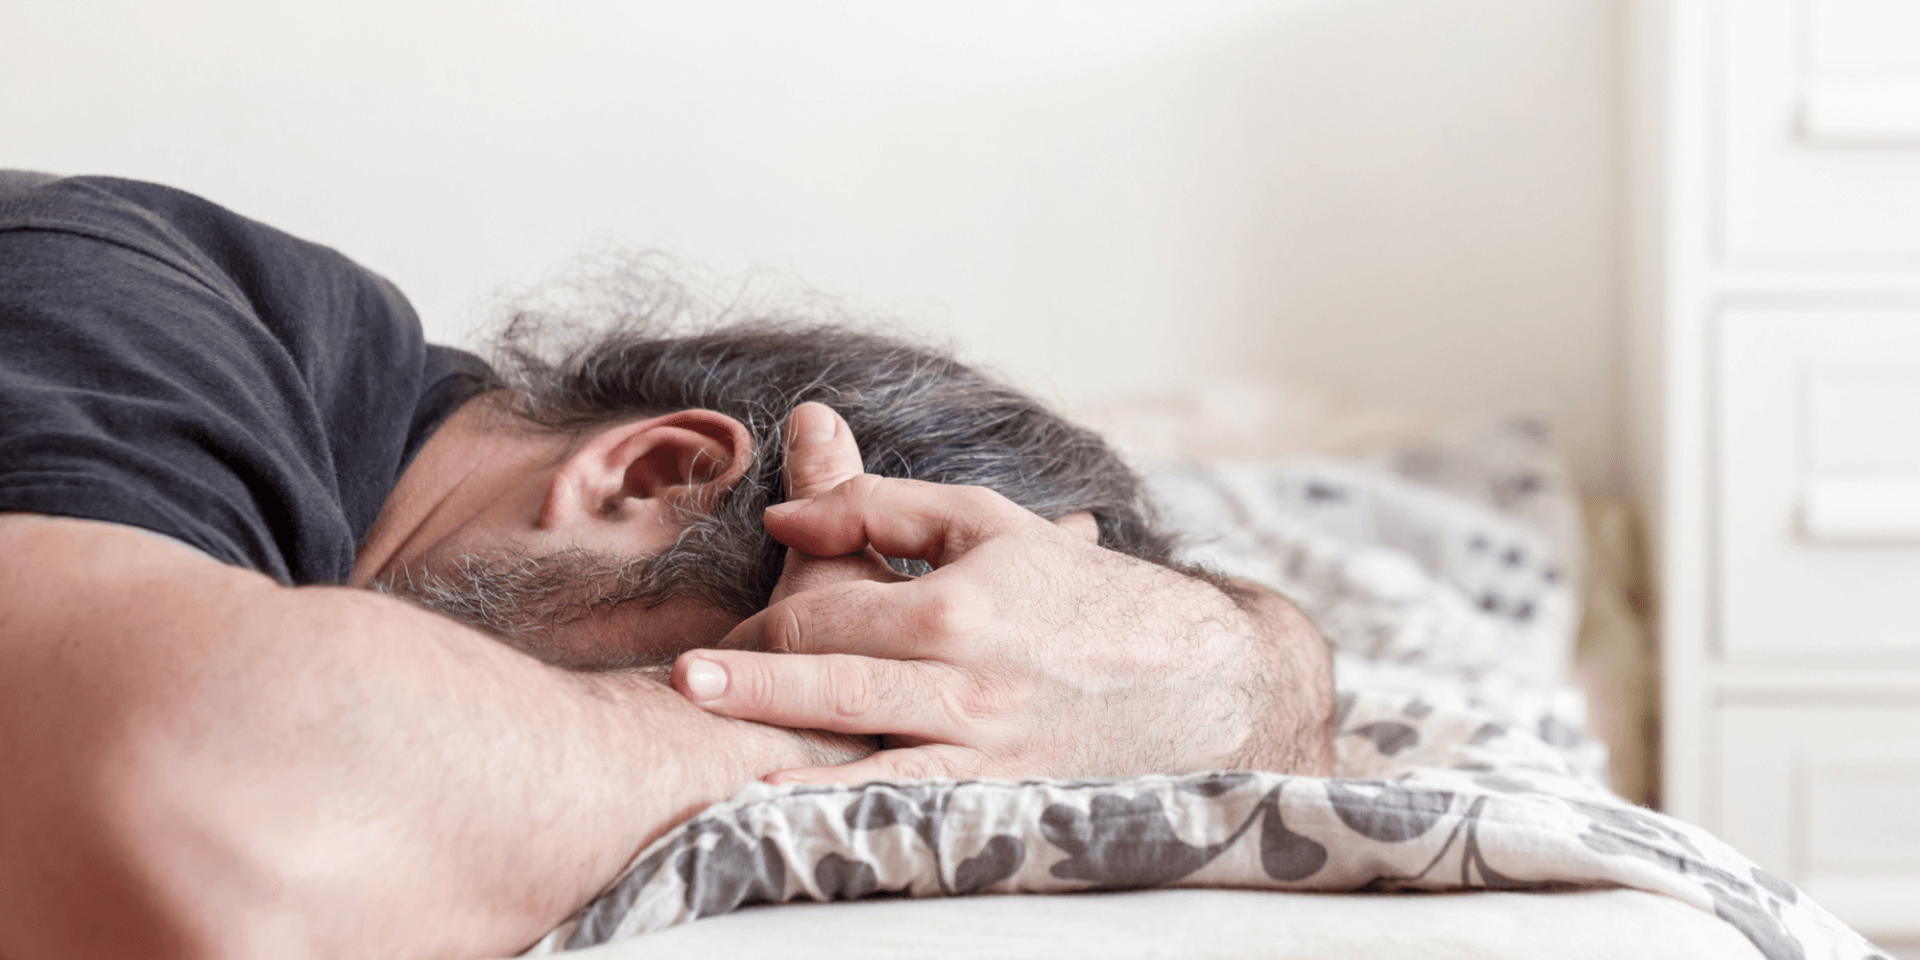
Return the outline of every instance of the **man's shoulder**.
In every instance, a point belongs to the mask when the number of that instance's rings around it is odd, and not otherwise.
[[[130,252],[225,296],[245,300],[253,299],[239,285],[248,276],[269,275],[252,265],[264,264],[300,273],[329,272],[357,279],[366,272],[330,249],[300,240],[243,216],[194,193],[160,184],[108,176],[36,177],[17,189],[0,192],[0,240],[12,239],[15,251],[24,242],[45,253],[51,248],[81,269],[90,261],[115,259],[119,251]],[[90,243],[46,244],[47,237],[68,237]],[[368,282],[383,282],[366,273]]]
[[[44,231],[61,232],[141,246],[154,235],[171,232],[166,214],[185,206],[210,203],[185,192],[157,184],[111,177],[87,176],[64,177],[41,174],[26,176],[13,174],[0,192],[0,231]]]
[[[0,199],[0,443],[0,508],[88,518],[160,531],[223,560],[294,582],[330,582],[346,576],[360,533],[370,524],[405,458],[431,370],[417,317],[396,288],[341,256],[175,188],[106,176],[41,179]]]

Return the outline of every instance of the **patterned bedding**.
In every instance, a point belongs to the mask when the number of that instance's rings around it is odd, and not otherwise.
[[[918,897],[1172,887],[1331,891],[1557,890],[1617,886],[1662,894],[1727,920],[1770,960],[1874,957],[1874,948],[1792,887],[1698,828],[1623,802],[1603,787],[1605,749],[1584,735],[1584,701],[1561,683],[1576,621],[1574,507],[1542,431],[1523,421],[1427,442],[1374,462],[1167,466],[1152,475],[1173,520],[1198,533],[1193,557],[1284,590],[1312,616],[1335,644],[1339,704],[1336,778],[1238,771],[1067,782],[924,781],[841,787],[749,787],[659,838],[611,888],[529,951],[539,955],[639,935],[755,903],[850,899],[889,893]]]

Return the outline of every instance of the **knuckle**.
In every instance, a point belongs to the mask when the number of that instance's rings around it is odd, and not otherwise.
[[[765,641],[768,650],[772,652],[797,652],[803,650],[808,633],[808,618],[805,604],[790,601],[770,609],[767,615]]]
[[[790,498],[808,498],[831,492],[855,474],[838,468],[828,453],[814,453],[795,464],[791,480],[792,490]]]
[[[857,503],[872,497],[884,482],[884,478],[871,474],[862,473],[854,476],[835,487],[833,493],[843,498]]]
[[[933,594],[919,604],[915,612],[914,627],[916,634],[923,638],[942,638],[960,635],[965,628],[966,614],[958,598],[948,592],[940,591]]]
[[[917,637],[924,640],[941,639],[962,639],[977,635],[983,628],[987,619],[978,598],[966,592],[953,589],[933,589],[916,604],[912,618],[913,629]]]
[[[835,714],[844,719],[860,719],[875,709],[877,695],[873,677],[861,660],[844,656],[831,656],[825,663],[825,688]]]

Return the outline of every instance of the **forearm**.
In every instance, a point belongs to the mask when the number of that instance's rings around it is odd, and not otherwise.
[[[815,761],[785,731],[708,716],[645,677],[565,674],[437,616],[361,590],[287,589],[161,544],[129,545],[130,531],[100,524],[12,521],[0,531],[0,760],[10,772],[0,790],[0,953],[10,957],[213,955],[479,956],[517,950],[611,879],[634,851],[672,823],[767,771]]]

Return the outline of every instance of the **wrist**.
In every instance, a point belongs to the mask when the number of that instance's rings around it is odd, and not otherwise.
[[[568,673],[602,698],[621,704],[618,714],[638,721],[663,715],[677,716],[675,737],[661,738],[659,728],[646,737],[658,748],[670,749],[689,803],[675,819],[675,823],[707,804],[724,799],[745,785],[780,770],[837,765],[866,757],[880,748],[878,738],[795,729],[726,717],[700,709],[671,687],[671,668],[662,666],[601,673]]]

